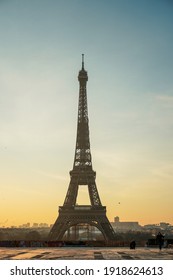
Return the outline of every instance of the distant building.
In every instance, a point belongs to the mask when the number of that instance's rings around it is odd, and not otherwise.
[[[171,227],[172,226],[168,223],[164,222],[160,222],[160,227],[163,229],[167,229]]]
[[[19,228],[30,228],[30,223],[28,221],[28,223],[20,225]]]
[[[32,225],[33,228],[38,228],[39,224],[37,223],[33,223],[33,227]]]
[[[39,227],[46,228],[50,226],[46,223],[41,223],[40,222]]]
[[[168,223],[164,222],[160,222],[160,224],[150,224],[144,225],[143,229],[144,228],[146,230],[158,230],[156,231],[161,230],[171,230],[172,228],[172,226]]]
[[[120,232],[133,231],[137,231],[142,230],[142,228],[139,224],[138,222],[134,222],[128,221],[129,222],[124,221],[126,222],[121,222],[118,216],[117,215],[114,219],[114,223],[113,221],[111,224],[115,232]]]

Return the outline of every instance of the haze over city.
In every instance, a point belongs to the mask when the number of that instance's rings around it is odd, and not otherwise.
[[[122,221],[137,221],[141,224],[167,222],[173,224],[173,128],[173,81],[172,77],[173,61],[173,2],[168,0],[139,1],[135,0],[90,0],[86,1],[80,0],[40,0],[34,1],[8,0],[0,2],[0,123],[0,226],[20,225],[28,221],[53,224],[58,214],[58,207],[63,204],[70,180],[69,172],[72,168],[75,148],[79,86],[77,78],[81,65],[81,54],[85,53],[85,66],[89,79],[87,85],[90,137],[93,168],[96,172],[96,182],[102,204],[107,206],[107,216],[111,222],[115,216],[120,216]],[[79,193],[79,204],[89,203],[87,190],[84,186]]]

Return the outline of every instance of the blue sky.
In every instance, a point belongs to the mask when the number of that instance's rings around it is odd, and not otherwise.
[[[0,3],[0,151],[0,189],[2,200],[0,222],[8,219],[9,225],[23,223],[28,221],[53,223],[57,213],[57,206],[63,204],[69,181],[68,173],[73,164],[77,125],[78,85],[77,76],[81,66],[81,54],[85,53],[85,67],[89,74],[88,89],[88,98],[91,148],[94,168],[97,173],[97,183],[102,202],[107,208],[110,221],[118,214],[121,220],[137,220],[142,223],[166,221],[173,223],[172,209],[173,183],[173,79],[172,75],[173,63],[173,2],[169,0],[108,0],[90,0],[86,1],[80,0],[32,0],[28,1],[16,0],[2,1]],[[86,190],[81,190],[81,200],[86,194]],[[15,214],[11,212],[10,204],[15,210]],[[121,206],[117,203],[121,200]]]

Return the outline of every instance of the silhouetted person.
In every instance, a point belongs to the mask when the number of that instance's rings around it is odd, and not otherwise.
[[[136,247],[136,243],[134,239],[133,241],[131,241],[130,245],[130,249],[135,249]]]
[[[156,240],[159,246],[160,251],[161,250],[163,246],[164,242],[164,236],[160,233],[162,232],[159,232],[156,237]]]

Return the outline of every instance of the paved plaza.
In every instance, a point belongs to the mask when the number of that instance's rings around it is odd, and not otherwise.
[[[3,260],[29,260],[27,259],[34,260],[54,260],[58,259],[65,260],[65,259],[70,260],[94,260],[92,259],[101,260],[159,260],[173,260],[173,249],[171,248],[162,249],[161,251],[157,248],[136,248],[136,250],[131,250],[127,248],[103,247],[79,247],[45,248],[4,248],[0,247],[0,259]]]

